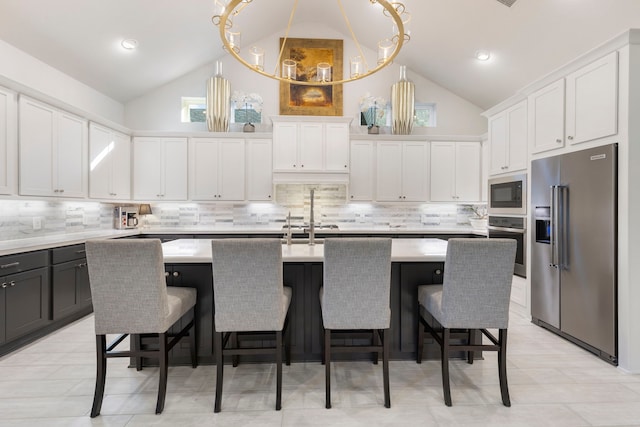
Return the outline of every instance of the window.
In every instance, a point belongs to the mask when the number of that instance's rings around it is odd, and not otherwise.
[[[181,120],[183,123],[200,122],[206,122],[206,98],[202,97],[182,97]]]
[[[436,127],[436,103],[415,103],[415,109],[414,126],[419,127]]]

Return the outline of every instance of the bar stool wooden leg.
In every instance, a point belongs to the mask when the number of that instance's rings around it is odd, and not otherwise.
[[[425,328],[420,317],[418,321],[418,329],[417,348],[417,352],[416,363],[421,364],[423,358],[424,338],[425,331],[424,330]]]
[[[325,328],[324,341],[324,350],[325,372],[326,401],[326,408],[329,409],[331,408],[331,389],[330,372],[331,350],[331,330]]]
[[[222,343],[223,337],[223,333],[214,332],[214,348],[216,360],[217,369],[216,382],[216,394],[215,399],[214,412],[216,413],[220,412],[221,408],[221,402],[223,383],[223,364],[224,364]]]
[[[159,379],[158,394],[156,410],[156,414],[162,413],[164,406],[167,386],[168,364],[167,333],[161,333],[159,336]]]
[[[509,407],[511,406],[508,388],[507,379],[506,359],[507,337],[507,329],[499,329],[499,344],[500,348],[498,352],[499,376],[500,385],[502,401],[505,406]]]
[[[389,372],[389,364],[390,340],[390,336],[389,329],[385,329],[382,331],[383,335],[382,339],[383,341],[383,381],[384,385],[385,407],[390,409],[390,395]],[[377,334],[380,331],[376,331]]]
[[[441,350],[442,364],[442,375],[444,398],[446,406],[452,406],[451,393],[450,389],[449,368],[449,353],[450,331],[448,328],[443,328],[443,332]]]
[[[277,378],[276,403],[276,411],[281,409],[282,381],[282,341],[282,331],[276,331],[276,374]]]
[[[97,358],[96,373],[96,381],[93,404],[91,414],[92,419],[100,414],[103,398],[105,385],[107,362],[106,355],[106,339],[105,335],[96,335],[96,354]]]

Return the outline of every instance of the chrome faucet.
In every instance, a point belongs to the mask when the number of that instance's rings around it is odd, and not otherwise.
[[[309,229],[309,245],[311,246],[315,245],[315,235],[314,212],[314,195],[315,189],[312,188],[310,191],[310,206]]]

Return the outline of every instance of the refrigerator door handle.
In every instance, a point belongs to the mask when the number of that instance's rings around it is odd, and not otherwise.
[[[550,233],[551,259],[550,267],[558,268],[559,263],[558,248],[558,228],[557,230],[559,215],[559,185],[552,185],[550,188]]]

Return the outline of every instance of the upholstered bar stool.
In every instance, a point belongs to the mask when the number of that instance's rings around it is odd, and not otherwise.
[[[108,357],[135,357],[138,361],[142,357],[158,358],[159,364],[159,383],[156,410],[157,415],[163,411],[167,384],[168,362],[168,353],[182,337],[189,336],[192,366],[197,367],[196,350],[196,333],[194,319],[194,309],[196,302],[196,289],[184,287],[167,287],[161,243],[156,239],[88,240],[85,245],[95,321],[97,364],[96,384],[91,418],[100,414],[103,398]],[[152,349],[121,351],[113,350],[130,334],[158,334],[158,348]],[[169,329],[188,313],[188,323],[176,334],[169,334]],[[111,344],[106,345],[106,334],[120,334]]]
[[[498,351],[498,368],[502,401],[505,406],[510,406],[510,401],[507,382],[506,357],[510,294],[516,249],[516,241],[512,239],[449,239],[445,263],[443,284],[418,286],[418,295],[420,320],[424,327],[418,327],[418,344],[417,363],[421,363],[423,351],[425,327],[441,347],[442,378],[445,405],[452,406],[449,376],[449,357],[451,350],[467,352],[468,363],[473,363],[473,351]],[[469,344],[451,344],[451,331],[454,329],[468,330]],[[475,343],[472,338],[474,330],[479,330],[489,340],[491,344]],[[488,330],[489,328],[499,330],[498,339]],[[435,321],[433,326],[428,322],[431,318]]]
[[[214,412],[220,412],[223,384],[224,355],[231,355],[234,359],[234,367],[237,363],[236,357],[241,355],[274,354],[276,363],[276,411],[281,409],[283,334],[283,329],[287,330],[287,316],[292,294],[291,288],[283,286],[282,244],[279,239],[221,239],[212,241],[213,284],[215,313],[214,324],[214,348],[217,367],[216,392]],[[275,332],[275,347],[243,348],[238,344],[238,335],[242,332]],[[290,360],[289,351],[289,332],[285,335],[287,364]]]
[[[391,315],[390,302],[391,239],[381,238],[339,238],[325,240],[324,249],[323,286],[320,290],[320,301],[322,312],[322,322],[324,330],[324,351],[326,394],[326,408],[331,408],[331,392],[330,369],[332,352],[373,352],[377,355],[382,353],[383,367],[384,399],[385,407],[390,408],[389,376],[390,320]],[[332,332],[357,331],[373,330],[373,337],[371,345],[338,346],[331,343]]]

